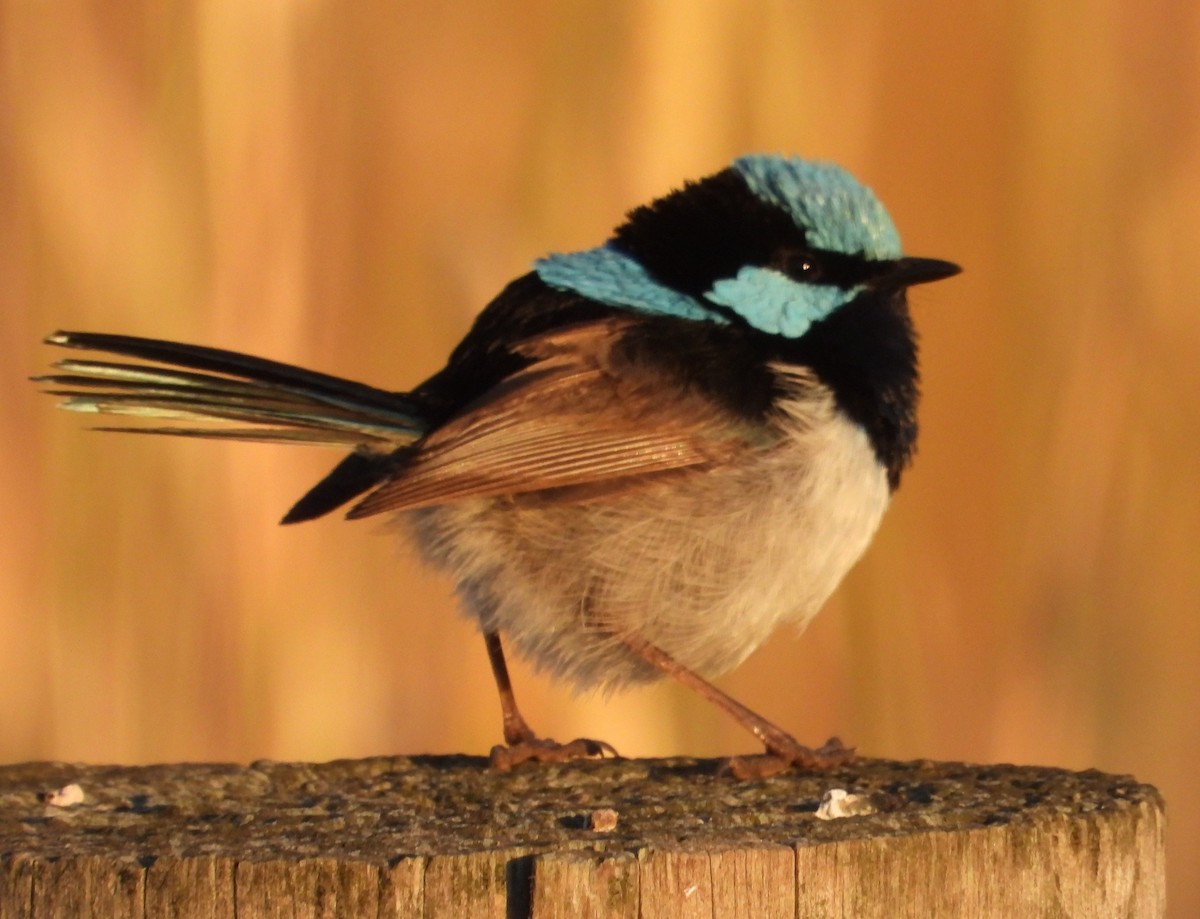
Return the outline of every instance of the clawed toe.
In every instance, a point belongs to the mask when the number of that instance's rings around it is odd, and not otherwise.
[[[830,769],[853,762],[856,756],[854,748],[844,746],[837,737],[829,739],[823,746],[814,750],[793,742],[763,754],[733,757],[724,765],[723,770],[740,780],[762,779],[779,774],[793,767],[816,771]]]
[[[616,758],[620,756],[614,747],[606,742],[587,738],[578,738],[567,743],[559,743],[549,739],[531,738],[507,746],[498,744],[491,750],[490,764],[493,769],[506,772],[522,762],[531,761],[543,763],[559,763],[577,759],[602,758],[608,756]]]

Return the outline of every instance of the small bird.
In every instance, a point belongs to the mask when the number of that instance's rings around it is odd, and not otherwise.
[[[835,739],[812,750],[708,681],[741,663],[781,622],[808,623],[866,548],[916,446],[919,365],[906,288],[957,274],[953,262],[903,256],[895,225],[875,195],[836,164],[772,155],[750,155],[631,212],[607,242],[595,248],[543,257],[488,304],[441,370],[409,392],[392,392],[297,367],[225,350],[121,335],[57,331],[46,343],[137,360],[65,359],[39,380],[71,410],[129,416],[131,426],[101,428],[199,437],[336,446],[351,451],[284,516],[283,524],[311,520],[353,501],[348,518],[395,514],[431,563],[450,574],[466,611],[478,622],[500,695],[504,742],[491,752],[494,767],[616,753],[607,743],[584,738],[561,744],[537,735],[520,715],[500,638],[535,666],[579,688],[616,689],[670,675],[702,694],[757,736],[766,753],[731,759],[729,770],[742,777],[846,763],[854,753]]]

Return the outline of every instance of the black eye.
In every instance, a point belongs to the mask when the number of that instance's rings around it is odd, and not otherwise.
[[[776,268],[782,273],[795,280],[806,282],[814,282],[819,280],[822,274],[821,266],[811,252],[791,250],[780,253],[772,267]]]

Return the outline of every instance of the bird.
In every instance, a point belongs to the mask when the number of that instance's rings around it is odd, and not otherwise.
[[[282,517],[283,524],[312,520],[349,504],[348,519],[394,516],[429,563],[450,575],[465,611],[479,626],[499,694],[504,742],[490,752],[494,768],[617,754],[610,744],[586,737],[560,744],[535,732],[520,712],[509,677],[506,648],[576,690],[618,690],[670,676],[696,691],[753,733],[764,752],[729,758],[728,771],[746,779],[790,769],[830,769],[855,757],[837,738],[812,748],[719,689],[711,680],[737,666],[783,622],[806,626],[866,549],[916,449],[919,384],[917,339],[907,300],[907,288],[958,274],[954,262],[904,255],[895,225],[875,193],[835,163],[786,155],[751,154],[632,210],[599,247],[542,256],[487,304],[440,370],[409,391],[392,391],[238,352],[129,335],[60,331],[44,339],[50,345],[104,355],[61,359],[39,381],[66,409],[120,417],[100,430],[337,447],[349,452]]]

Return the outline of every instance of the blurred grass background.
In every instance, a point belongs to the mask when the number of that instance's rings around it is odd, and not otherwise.
[[[432,373],[487,299],[541,253],[598,244],[627,209],[748,151],[782,151],[839,160],[879,192],[912,253],[959,260],[962,277],[915,292],[926,392],[921,450],[872,550],[802,640],[783,632],[721,685],[811,742],[837,732],[868,755],[1040,763],[1132,773],[1162,788],[1170,805],[1171,915],[1200,915],[1200,792],[1194,778],[1200,747],[1200,537],[1197,246],[1200,241],[1200,6],[1172,0],[991,4],[933,0],[848,3],[710,0],[337,4],[328,0],[186,3],[0,0],[0,374],[6,435],[0,460],[0,760],[320,759],[397,752],[484,751],[499,738],[498,710],[481,642],[456,611],[448,584],[372,523],[275,527],[278,517],[337,457],[327,452],[92,435],[25,381],[55,356],[37,342],[55,327],[127,332],[242,349],[401,390]],[[513,678],[530,722],[553,737],[602,736],[630,756],[752,750],[752,740],[687,692],[667,685],[618,697],[574,699],[518,664]]]

